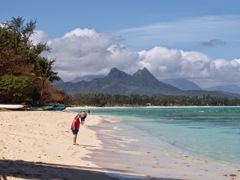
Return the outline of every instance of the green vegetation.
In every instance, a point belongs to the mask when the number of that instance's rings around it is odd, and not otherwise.
[[[98,94],[92,93],[90,94],[76,94],[70,97],[70,101],[72,105],[81,106],[98,106],[102,107],[107,106],[144,106],[148,105],[155,106],[239,106],[240,104],[240,99],[228,99],[228,98],[209,96],[211,95],[201,97],[193,96],[194,97],[184,96],[158,96],[136,95],[129,95],[131,96],[123,95]]]
[[[36,25],[36,21],[29,20],[31,21],[24,24],[24,20],[20,17],[12,18],[12,20],[2,24],[0,27],[0,103],[30,103],[34,104],[55,103],[55,102],[62,103],[66,103],[68,100],[68,96],[63,92],[59,91],[51,86],[51,82],[61,79],[57,76],[57,72],[52,72],[52,66],[56,60],[52,59],[48,59],[40,55],[44,52],[50,52],[50,48],[45,44],[39,43],[34,45],[30,39],[30,37],[34,34],[34,30]]]

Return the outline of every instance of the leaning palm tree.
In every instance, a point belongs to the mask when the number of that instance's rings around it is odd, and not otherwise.
[[[60,79],[57,75],[59,73],[52,71],[52,65],[54,64],[55,60],[49,60],[46,58],[42,57],[37,60],[37,61],[35,69],[35,73],[38,79],[40,79],[41,84],[40,87],[40,94],[41,98],[40,101],[42,104],[43,100],[43,96],[46,85],[47,84],[51,83],[57,80],[61,80]]]

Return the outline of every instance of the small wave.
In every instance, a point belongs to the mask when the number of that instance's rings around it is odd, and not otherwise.
[[[113,129],[116,130],[123,130],[121,128],[114,126]]]

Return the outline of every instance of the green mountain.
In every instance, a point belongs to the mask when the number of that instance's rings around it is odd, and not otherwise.
[[[98,78],[88,82],[84,81],[76,82],[75,83],[71,82],[64,82],[53,84],[54,87],[65,92],[70,95],[73,95],[77,93],[94,93],[115,94],[128,95],[132,94],[147,95],[172,95],[193,96],[199,96],[208,95],[220,97],[224,97],[233,98],[240,97],[239,95],[228,93],[217,91],[195,90],[188,91],[179,89],[169,84],[160,81],[153,76],[146,68],[140,69],[135,73],[131,75],[119,70],[116,68],[112,68],[108,75],[102,78]]]
[[[126,95],[135,94],[144,95],[146,94],[151,95],[155,94],[156,95],[173,95],[171,94],[179,95],[183,95],[182,91],[173,86],[159,81],[145,68],[141,70],[140,69],[135,73],[132,76],[121,71],[116,68],[112,68],[108,75],[102,78],[95,79],[89,82],[83,81],[74,83],[70,82],[59,83],[54,85],[57,89],[62,90],[71,95],[78,93],[95,93],[118,94]]]
[[[175,79],[167,79],[161,80],[166,83],[174,86],[182,90],[201,90],[202,88],[196,84],[192,82],[182,78],[179,78]]]

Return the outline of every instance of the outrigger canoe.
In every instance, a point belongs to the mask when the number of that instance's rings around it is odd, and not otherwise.
[[[24,108],[25,110],[36,111],[51,110],[52,110],[53,106],[51,105],[28,105]]]
[[[19,104],[0,104],[0,109],[4,109],[15,110],[22,109],[26,106],[25,105]]]
[[[66,109],[67,106],[55,106],[57,105],[53,106],[52,110],[61,111],[65,109]]]

